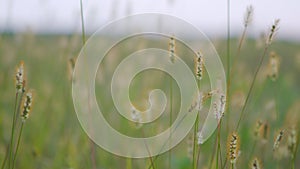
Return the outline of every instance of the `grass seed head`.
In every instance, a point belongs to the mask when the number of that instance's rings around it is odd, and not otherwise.
[[[283,138],[284,132],[284,130],[281,130],[277,135],[274,141],[273,147],[273,151],[275,151],[279,146],[279,145]]]
[[[173,64],[175,61],[175,56],[176,44],[174,36],[172,35],[170,38],[169,43],[169,45],[170,59]]]
[[[263,132],[261,134],[262,138],[262,142],[265,143],[267,143],[269,135],[269,126],[268,122],[265,122],[263,125],[261,132]]]
[[[255,139],[258,139],[259,135],[260,132],[263,124],[261,120],[258,120],[256,123],[255,127],[254,136]]]
[[[199,51],[199,53],[198,51],[195,59],[195,70],[196,78],[199,80],[201,80],[203,76],[203,66],[204,62],[203,58],[203,54]]]
[[[25,91],[25,82],[24,67],[24,63],[25,62],[21,61],[19,67],[16,68],[16,78],[15,76],[16,80],[15,78],[16,82],[16,87],[17,93],[24,93]]]
[[[271,27],[269,34],[266,41],[266,45],[270,45],[272,42],[273,41],[274,37],[277,32],[279,28],[278,29],[279,25],[278,27],[280,20],[281,19],[275,19],[275,20],[272,26]]]
[[[187,155],[190,160],[194,159],[193,158],[193,142],[194,144],[193,140],[194,142],[193,135],[191,134],[189,134],[187,141]]]
[[[25,121],[29,118],[29,115],[32,109],[33,99],[33,95],[31,91],[28,91],[25,96],[23,102],[23,109],[21,115],[21,116],[24,122]]]
[[[72,80],[73,73],[75,68],[76,60],[76,59],[77,58],[73,57],[69,59],[68,62],[68,71],[69,75],[68,73],[69,80]]]
[[[251,4],[249,7],[248,5],[244,18],[244,26],[246,27],[250,26],[248,25],[251,24],[253,17],[253,7]]]
[[[220,94],[219,101],[219,103],[214,102],[213,105],[213,106],[215,113],[216,119],[219,120],[224,116],[225,107],[226,101],[225,96],[224,94]]]
[[[295,128],[292,128],[288,136],[288,144],[287,146],[288,152],[292,159],[293,157],[294,159],[294,154],[296,150],[297,140],[297,132]]]
[[[275,52],[271,52],[270,54],[269,65],[270,70],[269,77],[270,77],[272,81],[276,81],[276,80],[278,77],[278,75],[280,63],[279,57]]]
[[[131,112],[131,117],[133,121],[134,121],[137,128],[141,127],[142,125],[142,123],[140,123],[142,119],[141,114],[142,113],[135,108],[133,106]]]
[[[201,131],[198,131],[197,134],[197,143],[198,145],[203,144],[203,135]]]
[[[198,112],[199,111],[202,109],[204,100],[203,101],[204,97],[202,92],[198,92],[198,94],[195,102],[194,100],[193,102],[190,107],[189,106],[188,112],[192,112],[195,108]]]
[[[254,169],[262,169],[261,162],[256,158],[255,157],[251,163],[251,167],[249,168]]]
[[[228,143],[228,158],[231,164],[232,162],[232,164],[236,163],[237,157],[238,159],[239,147],[239,137],[237,133],[233,133],[229,136]]]

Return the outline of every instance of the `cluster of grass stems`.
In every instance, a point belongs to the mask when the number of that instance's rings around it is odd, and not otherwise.
[[[227,71],[226,70],[227,79],[226,108],[224,114],[226,121],[221,116],[216,132],[216,138],[214,142],[210,159],[207,165],[209,169],[215,168],[220,169],[230,168],[233,169],[237,168],[237,164],[239,159],[240,153],[241,137],[241,125],[247,114],[247,107],[250,103],[251,97],[254,91],[254,87],[265,60],[268,55],[269,49],[273,41],[278,28],[279,20],[275,20],[268,33],[265,40],[265,44],[259,59],[247,93],[246,98],[238,115],[238,119],[234,127],[229,125],[231,119],[233,115],[231,112],[232,80],[235,74],[237,64],[241,56],[242,48],[244,45],[248,28],[252,19],[253,9],[251,6],[247,8],[242,35],[237,46],[237,50],[234,52],[231,51],[230,37],[230,0],[228,0],[227,3],[227,51],[226,55]],[[20,146],[22,133],[27,116],[23,114],[26,109],[24,102],[27,96],[25,93],[25,79],[24,84],[16,84],[16,91],[14,103],[10,137],[7,147],[5,157],[2,163],[1,169],[14,169],[16,165],[18,151]],[[284,129],[280,130],[274,139],[274,143],[268,143],[273,145],[273,154],[278,153],[278,148],[284,138],[288,138],[290,142],[288,146],[291,159],[291,169],[295,169],[295,162],[299,141],[298,125],[293,129]],[[250,163],[250,168],[257,169],[261,169],[263,165],[262,166],[263,159],[256,158],[259,155],[254,153],[260,140],[266,141],[270,129],[268,122],[264,122],[258,121],[257,126],[253,131],[255,134],[255,138],[251,147],[251,151],[246,159]],[[198,111],[192,133],[192,147],[191,168],[194,169],[203,168],[199,164],[200,154],[202,145],[198,142],[200,110],[196,110]],[[173,79],[169,78],[169,98],[170,102],[169,113],[169,125],[172,126],[173,116],[173,91]],[[93,169],[97,168],[96,162],[97,156],[95,144],[90,139],[90,158]],[[84,20],[84,16],[82,0],[80,0],[82,37],[82,44],[85,45],[86,39]],[[147,168],[151,169],[160,168],[155,164],[159,156],[152,157],[150,153],[149,155]],[[171,37],[173,48],[169,49],[171,54],[170,59],[173,63],[175,58],[175,41],[174,37]],[[196,68],[195,76],[197,77],[198,90],[200,90],[203,71],[201,67],[201,78],[198,77],[199,73]],[[173,168],[172,159],[172,149],[168,153],[168,168]],[[126,168],[129,169],[133,168],[132,159],[128,158],[126,160]],[[278,83],[276,81],[278,75],[273,74],[269,79],[275,84],[273,85],[277,87]],[[226,131],[228,138],[228,140],[222,140],[221,131]],[[276,101],[277,115],[278,113],[278,101],[276,96],[274,96]],[[172,137],[172,133],[170,133],[170,138]],[[226,142],[227,146],[222,143]],[[235,56],[231,54],[235,52]],[[197,56],[195,61],[197,63]],[[221,129],[225,127],[226,130]],[[202,54],[197,54],[198,56]]]

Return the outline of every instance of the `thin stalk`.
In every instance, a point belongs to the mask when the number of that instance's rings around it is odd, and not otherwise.
[[[85,35],[85,31],[84,20],[83,11],[83,7],[82,0],[80,0],[80,5],[81,19],[81,23],[82,33],[82,37],[83,45],[85,45],[86,40]]]
[[[230,41],[230,8],[230,0],[227,0],[227,55],[227,71],[226,75],[227,75],[226,98],[226,111],[228,115],[227,120],[227,130],[229,130],[230,108],[230,95],[231,77],[230,73],[231,69],[231,65],[230,48],[231,48]]]
[[[8,158],[9,145],[7,145],[5,157],[3,162],[2,163],[1,169],[4,169],[6,162]]]
[[[243,45],[245,39],[248,26],[247,24],[244,28],[241,38],[239,42],[239,43],[236,55],[232,65],[232,67],[229,71],[229,76],[228,74],[229,79],[227,84],[228,88],[227,91],[229,97],[226,97],[228,101],[227,102],[228,106],[227,104],[227,116],[228,114],[227,121],[227,133],[229,129],[230,119],[230,112],[231,114],[230,107],[230,93],[228,93],[232,90],[230,90],[231,84],[231,79],[233,76],[234,68],[237,66],[235,66],[237,63],[238,58],[240,57],[241,49]],[[228,8],[228,13],[231,12],[229,11],[229,7]],[[230,19],[228,14],[228,18],[229,18],[228,20]],[[229,5],[229,3],[228,1],[228,7]],[[230,28],[231,27],[227,28],[230,29]],[[228,48],[227,50],[229,50]]]
[[[14,169],[15,163],[15,162],[17,155],[20,143],[22,133],[24,124],[24,121],[23,123],[22,121],[21,126],[18,138],[16,149],[14,156],[12,165],[12,169]]]
[[[234,163],[231,163],[231,168],[234,169]]]
[[[197,113],[195,124],[194,129],[193,145],[193,168],[196,169],[197,167],[197,162],[195,161],[198,161],[198,156],[197,159],[194,158],[196,158],[197,150],[197,136],[199,119],[199,115],[200,111],[199,113],[200,109]],[[198,93],[199,93],[200,86],[200,82],[199,80],[197,81]],[[200,104],[202,103],[197,103]],[[199,152],[198,155],[199,157]]]
[[[9,158],[8,163],[9,169],[11,165],[11,161],[13,149],[13,142],[14,136],[15,126],[17,110],[18,100],[19,93],[17,92],[15,96],[15,101],[14,110],[12,123],[12,127],[10,140],[9,149]]]
[[[249,156],[249,158],[248,158],[250,162],[250,160],[254,152],[255,148],[256,148],[257,140],[255,140],[250,153]]]
[[[242,46],[244,42],[246,36],[247,28],[246,26],[243,31],[241,39],[240,39],[236,55],[232,65],[232,69],[230,71],[230,75],[232,78],[232,73],[234,72],[234,68],[237,66],[234,66],[238,63],[237,61],[240,56]]]
[[[170,103],[170,113],[169,124],[170,128],[172,124],[172,120],[173,104],[173,99],[172,101],[173,97],[173,88],[172,79],[170,76],[170,99],[169,97]],[[169,168],[171,168],[172,152],[171,148],[168,153],[169,157]],[[172,132],[170,132],[170,137],[169,135],[170,139],[169,137],[170,145],[171,145],[172,136]]]
[[[273,83],[275,83],[274,88],[275,88],[274,93],[275,107],[276,112],[275,110],[276,113],[276,121],[280,119],[279,116],[279,104],[277,103],[279,103],[278,99],[280,87],[279,89],[279,81],[278,80]]]
[[[261,57],[258,65],[254,75],[253,79],[251,83],[250,88],[247,95],[246,99],[241,112],[240,115],[237,125],[235,130],[237,131],[239,127],[241,121],[244,115],[245,110],[251,94],[256,80],[258,73],[262,65],[264,58],[266,55],[268,49],[268,45],[266,45],[266,47],[264,49],[263,53]]]
[[[132,158],[127,158],[126,161],[126,169],[132,169]]]
[[[219,140],[219,146],[220,146],[219,151],[220,165],[222,168],[223,164],[222,155],[222,151],[221,146],[222,148],[221,143],[221,139],[220,141],[221,136],[218,137],[220,137]]]
[[[224,169],[226,166],[227,162],[227,158],[225,158],[225,161],[221,168],[222,169]]]
[[[82,0],[80,0],[80,8],[81,20],[81,24],[82,38],[83,46],[84,46],[86,42],[85,29],[83,10],[83,5]],[[94,141],[93,143],[90,139],[90,143],[91,155],[90,153],[92,163],[93,169],[96,169],[96,160],[95,155],[96,149],[95,151],[95,146]],[[89,105],[89,111],[90,109],[90,103]],[[89,99],[91,98],[89,97],[88,97]]]
[[[150,151],[146,141],[144,139],[144,143],[146,147],[148,155],[149,155],[149,159],[151,164],[149,167],[149,168],[152,167],[152,169],[155,169],[154,160],[153,159]],[[142,134],[143,138],[145,138],[145,134],[143,128],[142,130]]]
[[[170,132],[174,132],[176,129],[177,131],[177,129],[181,123],[185,118],[187,115],[186,113],[180,120],[179,118],[179,121],[177,125],[175,126],[174,131],[170,131]],[[168,142],[168,140],[166,140],[162,146],[160,151],[159,151],[160,153]],[[158,155],[154,157],[153,161],[158,160],[156,159],[160,156]],[[148,169],[150,169],[151,166],[148,166]]]
[[[197,136],[198,124],[199,116],[197,113],[196,120],[194,128],[194,132],[193,147],[193,168],[196,169],[197,167],[196,162],[196,158],[195,160],[196,156],[197,151],[196,153],[197,140]]]
[[[221,120],[220,123],[218,125],[217,142],[217,146],[216,161],[216,169],[218,169],[219,163],[219,157],[220,143],[220,126]]]
[[[210,161],[209,169],[211,169],[213,163],[216,150],[217,140],[217,135],[216,138],[213,148],[213,150],[212,153],[213,151]]]
[[[294,150],[293,154],[294,152],[292,160],[292,165],[291,163],[292,167],[290,168],[295,169],[295,161],[297,153],[300,140],[299,141],[300,137],[300,130],[298,130],[297,139],[295,151]],[[299,124],[298,127],[299,129]]]
[[[198,148],[197,159],[196,164],[196,168],[198,168],[199,161],[200,153],[200,145]]]

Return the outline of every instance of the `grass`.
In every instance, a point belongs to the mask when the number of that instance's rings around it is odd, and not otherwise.
[[[90,157],[90,140],[83,131],[76,117],[71,98],[71,83],[68,77],[69,73],[68,64],[69,59],[77,56],[82,45],[79,35],[36,35],[28,33],[2,36],[0,50],[0,87],[1,92],[0,99],[0,161],[5,160],[6,148],[10,143],[11,121],[13,114],[15,88],[14,83],[14,67],[23,59],[26,67],[28,85],[35,89],[37,93],[33,111],[24,128],[15,168],[92,168],[93,164]],[[300,108],[296,106],[300,99],[300,80],[298,76],[300,72],[298,57],[300,47],[299,43],[276,40],[268,50],[274,51],[281,57],[280,73],[276,83],[269,80],[266,76],[268,61],[268,51],[261,63],[261,70],[257,75],[257,81],[251,85],[252,79],[257,69],[261,48],[257,48],[255,39],[245,38],[245,45],[240,52],[241,56],[236,65],[234,76],[231,80],[231,98],[230,119],[225,115],[222,125],[207,142],[201,145],[199,159],[197,155],[198,168],[208,168],[211,162],[211,168],[222,168],[227,153],[226,146],[226,141],[229,134],[226,127],[235,128],[242,108],[250,86],[253,88],[247,104],[245,120],[241,121],[238,132],[240,139],[240,147],[241,153],[234,168],[243,168],[249,164],[254,157],[259,158],[263,164],[264,168],[296,168],[300,165],[299,150],[296,151],[293,159],[283,154],[280,158],[272,151],[274,138],[278,129],[285,128],[288,132],[293,121],[299,121]],[[154,71],[140,73],[133,82],[131,93],[133,102],[142,107],[144,106],[148,90],[159,85],[166,94],[171,89],[168,75]],[[98,103],[103,104],[106,110],[105,117],[115,128],[126,134],[135,134],[133,130],[123,118],[117,115],[110,99],[105,92],[99,89],[109,82],[109,77],[103,76],[97,76],[96,83],[96,91]],[[96,146],[95,157],[95,165],[100,168],[147,168],[151,162],[147,159],[128,159],[115,156]],[[191,168],[192,163],[186,152],[187,138],[172,150],[171,167],[175,169]],[[253,134],[257,119],[268,123],[270,127],[267,143],[263,143],[260,139],[255,141]],[[105,70],[109,71],[113,70],[120,58],[116,57],[125,54],[129,53],[133,50],[125,46],[114,48],[114,53],[108,53],[107,58],[116,56],[115,60],[105,59],[104,63],[110,63]],[[167,128],[169,124],[170,116],[164,115],[160,121],[163,125],[159,126],[151,125],[145,125],[145,135],[149,136],[160,132]],[[176,110],[178,110],[179,94],[177,85],[172,83],[172,119],[176,118]],[[165,168],[169,166],[169,153],[167,152],[152,160],[156,168]],[[226,63],[227,49],[226,44],[227,40],[214,41],[223,63]],[[185,62],[193,69],[193,55],[178,42],[177,55],[186,54]],[[159,47],[166,46],[168,40],[157,42],[153,40],[145,47]],[[229,39],[230,51],[237,51],[239,39]],[[208,91],[205,85],[209,80],[205,73],[200,85]],[[288,138],[284,137],[279,147],[283,149],[287,143]],[[217,156],[222,159],[222,165],[215,160],[211,160],[212,156]],[[220,142],[219,151],[217,154],[214,144]],[[274,89],[278,93],[275,100]],[[299,126],[296,127],[299,138]],[[278,118],[276,118],[276,112],[278,112]],[[230,167],[228,162],[226,168]]]

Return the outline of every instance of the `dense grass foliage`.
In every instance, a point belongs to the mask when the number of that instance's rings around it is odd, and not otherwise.
[[[13,35],[3,35],[0,39],[0,154],[0,163],[4,160],[6,150],[10,140],[11,124],[14,109],[15,83],[14,77],[16,65],[22,60],[24,61],[27,80],[25,84],[34,90],[35,96],[32,112],[24,127],[21,143],[15,168],[34,168],[51,169],[72,168],[76,169],[87,168],[92,168],[91,152],[95,150],[96,168],[147,168],[150,164],[150,159],[127,159],[113,155],[96,146],[94,150],[91,142],[81,127],[73,107],[71,92],[72,87],[70,59],[77,57],[82,45],[81,35],[36,35],[29,33]],[[291,168],[293,162],[287,148],[289,136],[294,128],[299,137],[300,103],[300,44],[296,42],[289,42],[277,40],[269,49],[258,76],[238,132],[240,140],[239,156],[236,163],[236,168],[248,168],[254,157],[258,158],[265,168]],[[231,39],[232,60],[236,62],[233,68],[230,97],[231,102],[230,109],[230,115],[226,114],[222,121],[220,135],[220,152],[219,163],[224,165],[227,157],[227,144],[228,138],[235,129],[243,105],[253,77],[254,72],[263,51],[260,40],[246,39],[241,49],[239,58],[234,58],[238,45],[238,39]],[[141,109],[145,108],[148,89],[159,87],[168,95],[169,76],[156,70],[141,72],[132,83],[130,93],[131,98]],[[128,135],[135,134],[125,120],[120,117],[110,100],[109,92],[105,92],[100,88],[110,79],[98,73],[96,83],[96,92],[98,101],[104,108],[106,119],[111,123],[113,127]],[[171,169],[177,169],[192,168],[192,161],[188,153],[192,132],[177,146],[172,151]],[[217,130],[214,135],[199,148],[200,152],[198,168],[215,168],[216,163],[215,158]],[[125,55],[142,47],[138,46],[121,46],[112,50],[104,61],[103,65],[107,71],[113,70],[120,55]],[[280,57],[280,65],[278,77],[275,82],[268,78],[269,66],[269,54],[272,50]],[[213,41],[224,65],[226,65],[226,41],[221,39]],[[162,121],[163,125],[156,127],[150,125],[144,127],[148,137],[168,128],[167,121]],[[268,127],[266,136],[255,139],[254,135],[256,128],[256,124],[259,120]],[[169,155],[165,153],[155,158],[155,168],[167,168]],[[142,44],[148,47],[157,47],[168,50],[168,41],[157,41],[153,40],[153,44]],[[282,128],[285,132],[277,150],[273,151],[274,139]],[[179,46],[177,50],[179,55],[191,55],[190,51]],[[175,119],[179,101],[175,99],[173,105],[173,117]],[[300,166],[299,152],[297,149],[295,161],[296,168]],[[173,80],[174,99],[178,96],[178,87]],[[193,57],[185,60],[193,70]],[[204,78],[209,79],[204,70]],[[206,88],[204,92],[208,92],[210,88]],[[104,41],[110,38],[103,37]],[[226,167],[230,167],[228,161]],[[128,127],[124,129],[123,124]]]

